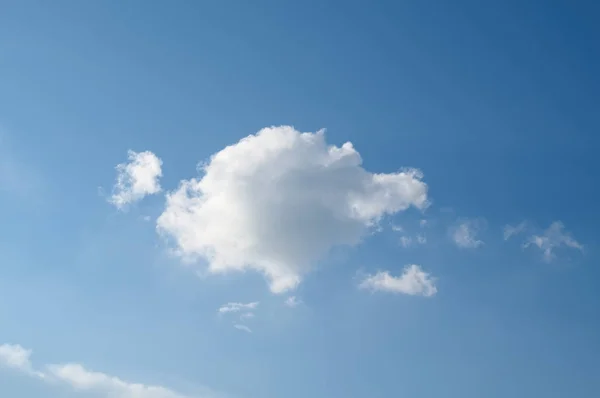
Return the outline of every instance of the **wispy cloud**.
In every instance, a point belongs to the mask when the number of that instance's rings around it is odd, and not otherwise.
[[[528,225],[526,221],[524,221],[519,224],[515,226],[507,225],[504,227],[503,232],[503,236],[505,241],[516,235],[520,234],[525,231]]]
[[[540,235],[534,235],[530,236],[523,246],[525,248],[532,246],[536,247],[542,251],[544,260],[550,262],[555,258],[555,250],[558,248],[564,247],[583,251],[584,247],[572,237],[570,233],[564,230],[564,225],[559,221],[555,221]]]
[[[252,331],[248,326],[241,324],[235,324],[232,326],[237,329],[248,333],[252,333]]]
[[[81,391],[116,398],[193,398],[188,395],[184,395],[162,386],[130,382],[123,380],[118,377],[86,369],[82,364],[74,363],[45,365],[39,371],[33,368],[30,358],[32,351],[24,348],[19,345],[5,345],[0,346],[0,365],[19,371],[49,383],[54,384],[60,383],[69,386],[75,391]],[[205,398],[211,394],[200,397]]]
[[[451,237],[454,243],[460,248],[477,248],[485,243],[481,240],[477,238],[479,233],[482,228],[482,220],[467,220],[462,222],[457,226],[451,228],[450,231]]]
[[[406,248],[411,247],[417,244],[421,245],[426,243],[427,241],[426,237],[422,234],[418,234],[416,237],[404,236],[400,237],[399,242],[402,247]]]
[[[238,303],[240,302],[231,302],[222,306],[218,309],[218,313],[224,314],[225,313],[237,312],[249,310],[253,310],[257,308],[260,302]]]
[[[291,308],[296,307],[302,303],[302,301],[295,296],[291,296],[287,298],[284,303],[286,306],[291,307]]]
[[[161,191],[159,179],[162,175],[162,160],[150,151],[136,152],[130,150],[128,153],[128,163],[123,163],[116,166],[117,174],[117,179],[113,189],[113,193],[109,200],[114,206],[121,210],[128,205],[144,198],[145,196],[155,194]]]
[[[359,288],[374,291],[378,291],[428,297],[434,296],[437,292],[437,288],[434,280],[429,273],[423,271],[419,265],[413,264],[405,267],[402,274],[397,277],[392,276],[388,271],[380,271],[373,275],[369,275],[359,284]]]

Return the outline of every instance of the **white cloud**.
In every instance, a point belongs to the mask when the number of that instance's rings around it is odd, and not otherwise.
[[[476,238],[482,227],[481,225],[481,221],[477,220],[468,220],[470,221],[465,221],[455,227],[451,228],[451,237],[454,242],[458,247],[463,248],[476,248],[484,244],[484,242]]]
[[[223,313],[238,312],[246,310],[251,310],[256,309],[259,304],[259,302],[242,303],[232,302],[224,305],[219,308],[218,311],[219,313]]]
[[[61,383],[67,385],[76,391],[82,391],[101,394],[113,398],[192,398],[161,386],[127,382],[117,377],[98,372],[87,370],[83,365],[74,363],[67,364],[47,365],[41,370],[34,370],[30,358],[32,351],[24,348],[19,345],[5,345],[0,346],[0,364],[38,378],[52,384]]]
[[[283,126],[264,129],[214,154],[202,168],[203,173],[201,177],[183,181],[178,189],[168,194],[165,210],[157,221],[157,230],[164,236],[172,239],[177,253],[185,259],[201,259],[207,262],[209,272],[215,273],[236,270],[251,269],[261,272],[267,277],[272,292],[279,293],[295,288],[312,268],[333,246],[358,244],[372,226],[376,226],[381,217],[402,211],[411,206],[422,209],[427,206],[427,186],[418,170],[408,170],[387,174],[374,174],[362,169],[360,156],[349,141],[340,147],[327,145],[324,132],[300,133],[291,127]]]
[[[558,221],[553,223],[544,231],[542,235],[532,235],[523,246],[525,247],[534,246],[539,248],[543,253],[544,259],[549,262],[555,258],[555,249],[562,247],[566,247],[583,251],[583,246],[572,237],[568,232],[564,231],[564,225]]]
[[[409,236],[402,236],[399,241],[401,246],[405,248],[407,248],[415,245],[416,244],[424,244],[428,241],[424,235],[419,234],[414,238],[413,238]]]
[[[360,283],[359,288],[375,291],[379,291],[429,297],[433,296],[437,293],[437,289],[435,285],[435,281],[430,274],[423,271],[419,265],[412,264],[405,267],[402,274],[398,277],[394,277],[387,271],[381,271],[373,275],[369,275]]]
[[[284,304],[289,307],[296,307],[302,303],[302,301],[295,296],[290,296],[285,300]]]
[[[234,324],[234,328],[248,333],[252,333],[252,331],[248,326],[241,324]]]
[[[29,373],[34,373],[31,363],[30,358],[32,351],[26,349],[19,345],[5,344],[0,345],[0,364],[6,367],[23,371]]]
[[[522,222],[516,226],[506,225],[504,228],[503,233],[504,239],[505,241],[509,239],[513,236],[517,235],[523,232],[524,232],[527,227],[527,222],[524,221]]]
[[[154,153],[147,151],[138,153],[130,150],[128,153],[128,163],[123,163],[116,166],[117,174],[117,180],[113,188],[113,194],[108,201],[119,209],[122,209],[129,204],[136,202],[148,195],[156,194],[161,191],[159,179],[162,175],[162,160],[157,157]]]
[[[65,364],[61,365],[51,365],[47,366],[47,373],[52,379],[65,383],[77,391],[82,391],[105,394],[113,398],[185,398],[185,396],[164,387],[127,382],[113,376],[98,372],[89,371],[79,364]]]

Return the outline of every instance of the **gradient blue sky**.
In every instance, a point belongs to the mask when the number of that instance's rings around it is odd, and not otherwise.
[[[367,397],[593,397],[600,391],[600,308],[598,234],[600,97],[599,5],[590,1],[232,1],[19,1],[0,1],[0,343],[31,349],[33,366],[72,363],[128,381],[161,386],[193,398],[219,396],[244,398]],[[271,125],[292,125],[304,132],[326,128],[327,143],[339,146],[351,140],[369,172],[390,173],[407,166],[422,169],[432,205],[423,213],[413,208],[382,221],[380,232],[368,235],[359,246],[334,248],[292,293],[304,302],[292,309],[283,304],[289,294],[272,294],[262,275],[253,271],[196,277],[196,266],[182,265],[156,231],[155,219],[165,210],[164,193],[146,198],[121,212],[106,202],[116,178],[115,165],[127,161],[127,150],[152,151],[163,160],[161,185],[166,192],[176,189],[179,181],[196,176],[196,165],[244,137]],[[406,264],[419,264],[436,278],[437,294],[429,298],[358,289],[358,277],[384,269],[398,276]],[[23,398],[104,397],[106,392],[77,390],[65,383],[48,382],[12,366],[0,367],[0,395]],[[539,235],[557,220],[584,249],[559,248],[550,262],[537,247],[520,247],[529,236]],[[232,327],[233,317],[216,315],[223,303],[260,301],[248,334]],[[480,247],[459,249],[452,238],[453,227],[478,219]],[[414,238],[420,219],[428,219],[426,244],[405,248],[390,223],[401,225]],[[503,227],[527,221],[528,228],[518,238],[503,240]]]

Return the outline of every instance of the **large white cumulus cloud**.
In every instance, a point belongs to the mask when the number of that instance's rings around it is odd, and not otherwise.
[[[368,228],[384,216],[402,211],[411,206],[423,209],[427,204],[427,186],[418,170],[411,169],[389,174],[374,174],[362,169],[360,156],[349,141],[340,147],[327,145],[324,132],[302,133],[288,126],[266,128],[214,154],[202,168],[203,176],[182,181],[178,189],[168,194],[164,211],[157,221],[158,232],[172,239],[177,253],[183,257],[205,259],[210,272],[251,269],[264,273],[269,280],[271,291],[278,293],[294,288],[302,278],[329,249],[337,245],[353,245],[359,243]]]

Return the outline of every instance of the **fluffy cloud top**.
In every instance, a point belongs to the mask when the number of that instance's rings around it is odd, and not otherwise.
[[[556,257],[554,252],[556,248],[565,247],[583,251],[583,246],[572,237],[568,232],[564,231],[564,225],[558,221],[553,223],[544,231],[542,235],[532,235],[524,245],[524,247],[534,246],[538,248],[543,252],[543,256],[546,261],[551,261]]]
[[[71,364],[49,365],[45,366],[43,371],[34,370],[30,361],[31,351],[23,348],[19,345],[1,345],[0,350],[0,364],[15,369],[53,384],[60,383],[66,384],[76,391],[85,391],[115,398],[192,398],[173,391],[164,387],[127,382],[119,378],[102,373],[88,370],[80,364]]]
[[[430,274],[425,272],[417,265],[413,264],[405,267],[402,274],[397,277],[392,276],[388,271],[381,271],[373,275],[369,275],[360,283],[359,288],[375,291],[379,291],[419,296],[430,297],[437,293],[437,289],[435,283]]]
[[[482,227],[481,226],[481,222],[477,220],[471,220],[463,222],[457,226],[451,229],[451,237],[454,242],[458,247],[463,248],[476,248],[484,244],[484,242],[478,239],[477,236]]]
[[[119,209],[123,209],[127,205],[140,200],[145,196],[155,194],[161,191],[159,179],[162,175],[162,161],[154,153],[147,151],[138,153],[130,150],[128,153],[128,163],[123,163],[116,166],[117,174],[117,179],[113,189],[113,193],[109,200],[114,205]]]
[[[279,293],[295,288],[303,277],[334,245],[354,245],[360,242],[368,228],[374,225],[384,216],[402,211],[411,206],[422,208],[427,207],[427,188],[418,169],[386,174],[374,174],[362,169],[360,156],[349,141],[340,147],[327,145],[324,132],[302,133],[291,127],[283,126],[264,129],[214,154],[202,168],[203,173],[201,177],[183,181],[178,189],[168,194],[165,210],[157,221],[157,230],[163,235],[172,239],[177,253],[187,259],[204,259],[208,265],[208,270],[214,273],[235,270],[252,269],[266,274],[272,292]]]

